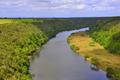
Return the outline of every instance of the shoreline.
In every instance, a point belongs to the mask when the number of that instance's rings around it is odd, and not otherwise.
[[[109,51],[104,49],[104,47],[97,43],[92,40],[86,32],[86,31],[82,32],[79,32],[71,34],[69,38],[68,37],[68,42],[70,46],[74,46],[73,45],[78,47],[80,48],[79,50],[75,50],[73,49],[76,53],[84,57],[88,62],[93,63],[93,65],[97,64],[95,65],[100,68],[106,72],[108,72],[107,69],[108,68],[110,67],[111,68],[115,70],[115,73],[117,73],[116,75],[114,74],[113,76],[113,74],[110,76],[114,77],[118,78],[118,77],[120,74],[117,74],[120,73],[120,64],[119,59],[120,61],[120,56],[112,55],[114,54],[109,53]],[[99,65],[92,61],[91,62],[92,58],[96,58],[99,64]]]

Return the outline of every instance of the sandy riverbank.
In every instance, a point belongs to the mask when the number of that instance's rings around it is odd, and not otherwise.
[[[117,73],[120,73],[120,56],[112,55],[114,54],[109,53],[109,51],[104,49],[104,47],[97,43],[92,40],[92,38],[90,38],[88,34],[85,33],[87,32],[77,32],[79,33],[72,34],[70,37],[70,43],[68,44],[77,46],[81,49],[79,50],[78,50],[75,52],[83,56],[88,55],[89,55],[89,58],[87,58],[87,61],[91,62],[91,58],[97,58],[100,63],[101,64],[97,66],[105,71],[106,71],[106,68],[110,67],[114,69]]]

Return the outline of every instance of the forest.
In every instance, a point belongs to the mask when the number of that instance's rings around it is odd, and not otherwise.
[[[16,19],[0,19],[0,80],[31,80],[33,75],[30,75],[29,70],[29,65],[30,67],[28,55],[29,56],[31,55],[38,49],[51,38],[55,36],[57,33],[62,31],[69,30],[78,29],[90,26],[103,19],[105,18],[68,18],[70,19],[65,18],[57,19],[58,18],[52,19],[42,19],[38,18],[22,19],[23,18],[18,19],[14,18]],[[116,41],[119,37],[115,37]],[[94,31],[91,31],[91,35],[92,33]],[[120,36],[116,33],[115,35],[116,35]],[[118,53],[119,51],[115,52]],[[117,45],[116,43],[115,45]]]
[[[104,46],[105,49],[109,50],[109,52],[115,55],[120,55],[120,17],[108,17],[110,18],[106,18],[97,22],[97,23],[91,26],[90,27],[90,31],[89,31],[91,36],[94,40],[95,41]]]

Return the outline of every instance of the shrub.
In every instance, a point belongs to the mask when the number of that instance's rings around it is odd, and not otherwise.
[[[69,37],[67,39],[67,43],[69,44],[71,39],[73,38]]]
[[[89,58],[90,56],[86,54],[85,56],[84,54],[84,58]]]
[[[4,80],[5,79],[1,76],[0,75],[0,80]]]
[[[80,49],[77,45],[76,47],[75,45],[74,50],[79,50]]]
[[[72,45],[70,46],[73,51],[75,45]]]
[[[107,66],[106,70],[108,74],[114,74],[115,72],[112,68],[108,67]]]
[[[11,73],[10,69],[7,67],[4,69],[5,74],[6,73]]]
[[[97,58],[91,58],[91,64],[96,65],[96,66],[100,65],[100,63]]]
[[[70,40],[71,39],[67,38],[67,42],[69,45],[70,41]]]
[[[78,46],[72,45],[70,46],[72,50],[76,50],[75,51],[80,49]]]

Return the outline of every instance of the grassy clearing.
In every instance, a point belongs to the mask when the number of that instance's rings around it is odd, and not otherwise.
[[[109,51],[104,49],[104,47],[97,43],[92,40],[92,38],[90,38],[88,34],[84,31],[85,32],[79,32],[74,34],[70,36],[71,38],[69,42],[71,42],[68,44],[73,45],[80,47],[80,50],[77,50],[76,52],[81,55],[85,57],[87,61],[91,62],[92,64],[96,65],[100,68],[109,73],[113,73],[115,77],[120,78],[120,63],[119,59],[120,61],[120,56],[114,55],[110,53],[109,52]]]
[[[0,24],[9,23],[13,22],[13,20],[9,19],[0,19]]]
[[[42,22],[40,23],[45,22],[41,19],[42,20],[38,19],[0,19],[0,24],[10,23],[23,22]]]

